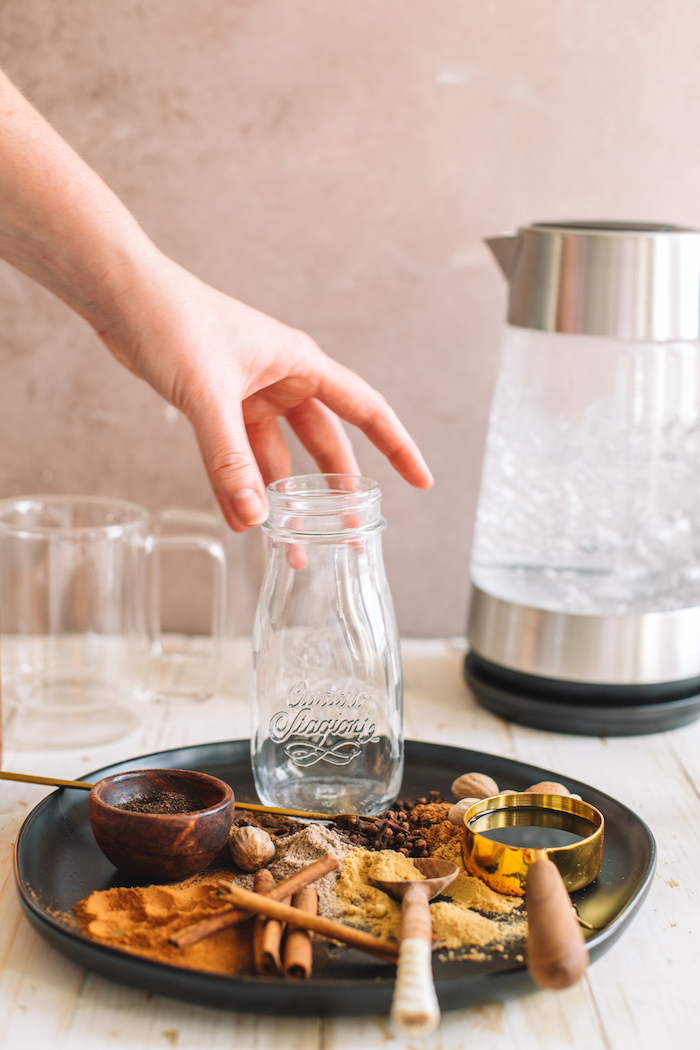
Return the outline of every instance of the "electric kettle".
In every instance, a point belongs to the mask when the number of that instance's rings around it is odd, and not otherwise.
[[[610,736],[653,732],[686,724],[700,715],[700,231],[668,225],[616,222],[545,222],[486,240],[509,283],[508,321],[490,419],[476,521],[471,570],[473,589],[468,631],[467,680],[482,705],[511,720],[554,731]]]

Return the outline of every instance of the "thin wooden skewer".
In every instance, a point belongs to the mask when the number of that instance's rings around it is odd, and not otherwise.
[[[340,817],[347,817],[355,814],[344,813],[340,814],[334,814],[311,811],[306,811],[280,807],[270,807],[259,804],[236,802],[236,809],[241,810],[248,810],[252,812],[277,814],[291,816],[295,816],[304,819],[312,819],[330,821]],[[375,820],[378,818],[370,817],[366,817],[359,815],[363,819]]]
[[[250,911],[235,907],[192,925],[174,934],[169,940],[179,948],[187,947],[222,929],[249,919],[251,916]],[[327,856],[312,863],[278,883],[264,895],[270,899],[280,900],[311,884],[323,876],[339,867],[339,862],[335,857]],[[222,880],[220,884],[227,896],[233,884]]]
[[[297,908],[286,906],[268,897],[244,889],[232,884],[228,893],[234,903],[250,912],[261,914],[316,932],[330,939],[336,940],[374,955],[387,962],[395,964],[398,958],[398,946],[391,942],[318,915],[302,912]]]
[[[36,775],[28,775],[19,773],[0,771],[0,779],[5,780],[44,785],[51,786],[77,788],[90,791],[94,785],[86,782],[44,777]]]
[[[334,814],[277,807],[271,807],[252,803],[236,802],[236,810],[284,815],[302,818],[329,821],[342,817],[347,817],[356,815],[347,813]],[[0,780],[5,780],[59,787],[77,788],[90,791],[95,785],[91,783],[10,772],[0,771]],[[358,815],[364,820],[377,821],[376,817]]]

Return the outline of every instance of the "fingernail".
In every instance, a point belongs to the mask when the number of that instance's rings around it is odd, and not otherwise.
[[[244,524],[254,526],[262,524],[268,517],[267,509],[258,492],[249,488],[239,490],[233,497],[234,508],[237,515]]]

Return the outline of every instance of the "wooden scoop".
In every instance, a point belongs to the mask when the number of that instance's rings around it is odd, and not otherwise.
[[[376,886],[402,903],[401,940],[394,993],[391,1011],[391,1022],[397,1032],[422,1036],[434,1031],[439,1025],[440,1011],[433,980],[431,956],[432,950],[432,925],[428,902],[443,891],[457,876],[459,869],[457,865],[444,860],[426,859],[412,862],[426,879],[392,881],[371,879]]]

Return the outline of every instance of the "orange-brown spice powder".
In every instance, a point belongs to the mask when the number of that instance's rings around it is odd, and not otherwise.
[[[169,964],[214,973],[252,972],[252,942],[250,922],[227,928],[185,949],[170,944],[168,938],[185,927],[227,909],[227,905],[217,894],[217,881],[203,881],[200,876],[177,884],[136,888],[119,887],[104,891],[96,891],[74,906],[74,911],[82,933],[103,944]]]

